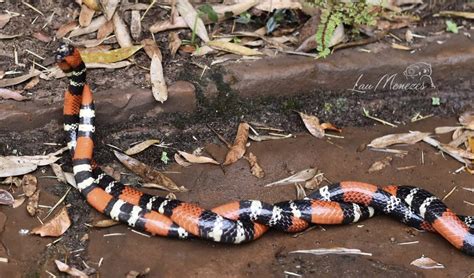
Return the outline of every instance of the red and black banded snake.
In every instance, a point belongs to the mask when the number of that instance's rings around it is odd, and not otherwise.
[[[270,228],[288,232],[302,231],[312,224],[343,224],[355,222],[371,217],[375,212],[389,215],[412,227],[437,232],[456,248],[469,255],[474,257],[474,218],[469,216],[458,216],[448,208],[441,200],[421,188],[408,186],[395,186],[379,187],[367,183],[348,181],[338,183],[323,187],[303,199],[270,204],[255,200],[247,200],[231,202],[210,210],[202,208],[196,204],[150,195],[116,181],[99,169],[93,159],[95,121],[95,111],[92,93],[86,81],[86,68],[77,49],[67,44],[60,44],[55,57],[59,67],[65,72],[69,79],[69,86],[64,97],[64,129],[68,136],[68,146],[72,155],[73,169],[77,187],[90,205],[103,214],[127,224],[135,229],[155,235],[182,238],[197,237],[219,242],[236,244],[255,240],[261,236]]]

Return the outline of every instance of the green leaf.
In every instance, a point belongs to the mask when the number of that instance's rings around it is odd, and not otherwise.
[[[217,14],[211,5],[207,4],[204,5],[199,7],[198,10],[202,13],[206,15],[209,19],[210,20],[215,23],[218,21],[218,16]]]
[[[432,106],[438,106],[442,103],[440,103],[440,98],[438,97],[432,97]]]
[[[168,155],[166,151],[163,151],[161,157],[161,161],[166,164],[168,164],[169,159]]]
[[[446,30],[449,32],[456,33],[457,35],[458,31],[458,27],[456,23],[450,20],[446,20]]]

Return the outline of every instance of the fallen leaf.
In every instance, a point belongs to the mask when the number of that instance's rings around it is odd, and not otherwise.
[[[87,278],[88,276],[83,272],[62,262],[58,260],[55,260],[56,265],[59,271],[66,273],[74,277],[76,277]]]
[[[10,21],[11,17],[11,15],[9,14],[1,14],[0,17],[0,29],[1,29]]]
[[[134,54],[143,47],[141,44],[133,46],[106,51],[99,51],[95,52],[81,53],[81,57],[86,64],[95,63],[112,63],[116,62],[121,61],[128,58]]]
[[[192,5],[190,4],[188,0],[176,0],[176,7],[179,13],[184,19],[188,26],[199,38],[206,43],[209,42],[209,37],[207,31],[203,22]]]
[[[459,122],[467,129],[474,130],[474,111],[468,111],[464,113],[459,117]]]
[[[369,147],[378,148],[383,148],[391,145],[398,144],[413,144],[418,142],[422,140],[426,137],[430,135],[430,133],[426,133],[417,131],[413,132],[407,133],[392,134],[386,135],[375,139],[371,141],[368,145]]]
[[[388,156],[383,159],[379,161],[374,162],[370,167],[368,170],[369,173],[371,173],[379,171],[390,165],[393,158],[389,156]]]
[[[30,216],[35,216],[35,215],[37,211],[39,199],[40,190],[38,189],[35,193],[28,198],[27,209],[26,207],[28,214],[29,212]]]
[[[226,155],[225,161],[224,161],[223,165],[229,165],[235,162],[241,158],[242,158],[246,151],[246,145],[248,140],[249,132],[249,125],[246,123],[240,123],[238,127],[237,133],[235,138],[234,143],[229,150]]]
[[[121,175],[120,171],[115,170],[112,166],[104,166],[100,168],[105,172],[103,173],[105,173],[110,176],[115,180],[119,180],[121,179]]]
[[[244,56],[249,56],[262,55],[264,54],[256,50],[243,46],[230,42],[228,42],[220,40],[212,40],[214,41],[209,41],[208,40],[207,45],[215,49]]]
[[[81,28],[76,29],[71,31],[70,35],[69,33],[69,38],[70,38],[87,34],[95,32],[108,20],[104,17],[106,16],[99,16],[95,18],[94,18],[90,24],[87,27]]]
[[[192,164],[186,161],[182,156],[177,153],[175,153],[174,156],[175,162],[184,167],[188,167],[192,165]]]
[[[219,163],[213,159],[208,157],[195,155],[194,154],[190,154],[183,151],[178,151],[179,155],[180,155],[189,162],[192,163],[198,164],[209,163],[219,165]]]
[[[113,17],[114,30],[115,36],[119,45],[123,48],[127,47],[131,47],[133,45],[132,40],[128,31],[128,29],[125,23],[122,19],[118,13],[115,13]]]
[[[342,131],[342,129],[338,128],[331,123],[322,123],[321,126],[322,129],[327,130],[335,131],[341,133]]]
[[[22,101],[27,99],[28,98],[24,96],[18,91],[14,91],[9,89],[1,88],[0,89],[0,99],[12,99],[16,101]]]
[[[34,88],[39,82],[40,80],[38,76],[33,77],[24,87],[23,90],[30,90]]]
[[[11,185],[15,185],[16,187],[20,187],[21,185],[22,179],[21,179],[17,177],[9,176],[1,182],[0,183],[1,184]]]
[[[14,34],[12,35],[0,33],[0,40],[5,39],[11,39],[19,37],[23,35],[24,34]]]
[[[75,22],[77,21],[72,21],[62,25],[56,32],[56,38],[62,38],[70,32],[78,27],[78,24]]]
[[[339,247],[335,247],[333,248],[322,248],[306,250],[299,250],[288,252],[291,254],[303,254],[324,255],[332,254],[343,255],[348,255],[346,254],[355,255],[361,255],[372,256],[372,253],[367,253],[363,252],[359,249],[352,249]]]
[[[120,62],[110,63],[86,63],[86,68],[90,69],[99,68],[114,69],[126,67],[131,65],[132,63],[128,61],[118,61]]]
[[[428,257],[421,257],[411,262],[410,264],[423,269],[435,269],[444,268],[444,265],[441,264]]]
[[[395,43],[392,43],[391,46],[392,48],[400,50],[411,51],[412,49],[412,48],[407,46]]]
[[[94,221],[92,224],[93,227],[100,228],[104,228],[114,226],[120,224],[120,222],[110,219],[101,219],[103,220]]]
[[[304,188],[312,190],[318,188],[320,185],[324,180],[324,173],[319,170],[317,170],[316,174],[310,179],[305,182]]]
[[[138,40],[140,36],[142,31],[141,20],[140,12],[137,10],[132,10],[131,14],[130,27],[131,36],[137,41]]]
[[[474,159],[474,153],[471,152],[466,150],[454,147],[448,144],[446,144],[440,143],[440,148],[444,151],[450,154],[452,154],[465,158],[472,160]]]
[[[277,185],[283,185],[299,183],[304,182],[311,179],[317,174],[317,170],[313,168],[310,168],[303,170],[289,177],[268,184],[263,187],[269,187]]]
[[[115,13],[118,6],[120,2],[120,0],[100,0],[100,2],[102,9],[108,20],[112,19],[112,17],[117,13]]]
[[[0,177],[20,176],[21,175],[32,172],[36,170],[38,165],[33,163],[20,162],[12,160],[8,158],[4,157],[0,157]]]
[[[26,199],[27,198],[21,197],[19,198],[14,200],[14,204],[13,202],[12,206],[14,208],[20,207],[23,204]]]
[[[77,189],[77,187],[75,179],[74,174],[69,172],[64,172],[65,177],[68,184],[69,184],[75,188]]]
[[[442,127],[436,127],[435,130],[435,134],[443,134],[447,133],[452,132],[461,128],[462,127],[456,126],[446,126]]]
[[[168,36],[168,42],[169,42],[168,46],[170,50],[172,58],[173,56],[173,59],[175,55],[182,43],[182,42],[177,32],[170,32]]]
[[[146,149],[155,144],[157,144],[161,141],[160,140],[154,139],[148,139],[150,140],[146,140],[138,144],[137,144],[125,151],[125,154],[129,155],[133,155],[141,152]]]
[[[35,228],[30,232],[33,234],[37,234],[43,237],[47,236],[56,237],[61,236],[71,225],[71,221],[68,215],[67,208],[63,207],[56,215],[47,222],[40,226]]]
[[[99,40],[105,39],[108,36],[114,32],[114,24],[112,20],[108,20],[97,30],[97,34],[96,38]]]
[[[161,51],[156,42],[154,39],[145,39],[141,41],[141,43],[147,55],[151,60],[155,54],[159,56],[160,62],[162,59],[162,55]]]
[[[249,134],[249,138],[254,141],[260,142],[263,141],[272,140],[276,140],[292,138],[294,136],[291,134],[277,136],[275,135],[255,135]]]
[[[178,186],[169,178],[163,174],[149,166],[131,157],[116,151],[113,151],[115,155],[122,164],[134,173],[141,177],[145,183],[153,183],[164,187],[166,190],[174,192],[185,192],[189,190],[182,186]]]
[[[13,205],[15,200],[14,199],[12,195],[7,191],[2,189],[0,189],[0,205]]]
[[[161,103],[165,102],[168,98],[168,89],[164,77],[162,65],[161,61],[158,55],[154,54],[151,61],[150,70],[150,78],[152,86],[152,93],[155,100],[161,102]]]
[[[95,12],[94,10],[89,8],[87,5],[82,5],[79,17],[79,23],[81,27],[86,27],[91,24]]]
[[[251,169],[251,174],[258,178],[263,178],[265,175],[264,171],[258,163],[257,158],[252,152],[249,152],[248,156],[244,156],[245,159],[249,162]]]
[[[100,5],[99,0],[82,0],[82,3],[86,5],[90,8],[96,11],[100,11]]]
[[[130,278],[145,277],[150,273],[151,270],[148,266],[146,269],[141,272],[133,270],[130,271],[126,274],[126,278]]]
[[[67,181],[64,172],[59,164],[54,163],[50,164],[50,165],[53,171],[59,182],[66,184],[67,184]]]
[[[33,77],[38,76],[41,72],[38,70],[33,70],[29,73],[18,77],[13,78],[3,79],[0,80],[0,88],[7,87],[19,84],[24,82],[32,78]]]
[[[306,197],[306,193],[304,187],[300,184],[296,183],[295,185],[296,193],[296,199],[298,199],[296,200],[303,199]]]
[[[474,19],[474,12],[469,12],[451,11],[440,11],[439,14],[441,16],[459,17],[460,17],[468,19]]]
[[[325,133],[323,128],[321,127],[319,119],[315,116],[306,114],[301,112],[298,112],[305,126],[310,133],[314,136],[318,138],[323,138]]]
[[[35,192],[37,188],[37,179],[35,176],[27,174],[28,175],[24,175],[22,181],[22,187],[23,191],[27,197],[31,197]]]

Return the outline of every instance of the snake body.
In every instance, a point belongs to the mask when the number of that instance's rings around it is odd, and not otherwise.
[[[360,221],[373,216],[375,212],[389,215],[409,226],[439,233],[455,247],[468,255],[474,256],[474,218],[456,215],[437,198],[421,188],[405,186],[390,186],[382,188],[367,183],[347,181],[323,187],[303,199],[270,204],[255,200],[234,201],[209,210],[195,204],[147,194],[117,181],[100,170],[93,158],[95,124],[95,112],[92,93],[86,81],[86,68],[77,49],[67,44],[61,44],[56,53],[56,62],[69,78],[69,85],[64,98],[64,128],[68,137],[68,146],[72,155],[73,171],[78,189],[90,205],[100,212],[133,228],[155,235],[178,238],[187,238],[196,237],[218,242],[237,244],[252,241],[260,237],[270,228],[286,232],[296,232],[304,230],[311,224],[346,224]]]

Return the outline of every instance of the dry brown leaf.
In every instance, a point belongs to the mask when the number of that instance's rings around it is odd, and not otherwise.
[[[21,34],[12,34],[12,35],[0,33],[0,40],[4,40],[4,39],[6,40],[16,38],[21,36],[24,34],[19,33]]]
[[[246,145],[248,140],[249,132],[249,125],[246,123],[240,123],[237,132],[234,142],[232,146],[229,150],[227,154],[224,162],[223,165],[229,165],[235,162],[241,158],[242,158],[246,151]]]
[[[40,226],[35,228],[30,232],[33,234],[37,234],[43,237],[47,236],[56,237],[60,236],[71,226],[71,221],[68,215],[67,208],[63,207],[56,215],[47,222]]]
[[[58,260],[55,260],[56,265],[59,271],[66,273],[74,277],[87,278],[88,276],[83,272],[62,262]]]
[[[97,34],[96,38],[99,40],[103,40],[104,39],[114,32],[114,24],[112,20],[108,20],[97,30]]]
[[[371,173],[379,171],[390,165],[392,160],[392,157],[388,156],[383,159],[379,161],[374,162],[370,167],[368,170],[369,173]]]
[[[96,11],[100,11],[100,5],[99,0],[82,0],[82,3],[86,5],[90,8]]]
[[[3,79],[0,80],[0,88],[8,87],[22,83],[32,78],[33,77],[38,76],[41,72],[38,70],[33,70],[29,73],[18,77],[13,78]]]
[[[107,20],[105,17],[106,16],[99,16],[95,18],[94,18],[90,24],[87,27],[81,28],[76,29],[71,31],[69,38],[70,38],[87,34],[92,33],[98,30]]]
[[[35,216],[35,215],[37,211],[39,199],[40,190],[38,189],[35,193],[28,198],[27,209],[26,207],[28,214],[29,212],[30,216]]]
[[[37,169],[38,165],[34,163],[20,162],[13,160],[8,157],[0,157],[0,177],[4,177],[17,176],[32,172]]]
[[[115,170],[112,166],[107,166],[109,165],[101,167],[102,171],[108,175],[109,176],[110,176],[115,180],[119,180],[121,179],[121,175],[120,171]]]
[[[150,70],[150,77],[152,88],[152,93],[155,100],[161,102],[161,103],[165,102],[168,98],[168,89],[164,77],[162,65],[161,61],[158,55],[154,54],[151,61]]]
[[[105,228],[113,226],[120,224],[120,222],[110,219],[101,219],[103,220],[98,220],[93,222],[92,225],[93,227],[100,228]]]
[[[441,127],[436,127],[435,130],[435,134],[443,134],[455,131],[459,129],[461,129],[461,127],[457,126],[445,126]]]
[[[119,61],[121,62],[109,63],[86,63],[86,68],[90,69],[97,68],[115,69],[120,68],[126,67],[131,65],[132,63],[128,61]]]
[[[35,192],[37,188],[37,179],[35,176],[27,174],[28,175],[24,175],[22,181],[22,187],[23,191],[27,197],[28,197],[32,196]]]
[[[264,186],[265,187],[269,187],[277,185],[283,185],[299,183],[304,182],[311,179],[317,174],[317,170],[313,168],[309,168],[304,170],[303,170],[289,177],[280,180],[275,182],[270,183]]]
[[[22,93],[18,91],[9,90],[11,89],[0,88],[0,99],[12,99],[16,101],[22,101],[27,99],[28,98],[20,94]]]
[[[310,133],[314,136],[318,138],[323,138],[325,133],[323,128],[321,127],[319,119],[315,116],[306,114],[301,112],[298,112],[305,126]]]
[[[118,13],[115,13],[113,17],[114,30],[115,36],[119,45],[123,48],[127,47],[131,47],[133,45],[132,40],[128,31],[128,29],[125,23],[122,19]]]
[[[141,41],[141,45],[142,45],[147,55],[151,60],[153,56],[153,55],[157,54],[161,62],[162,60],[162,55],[161,51],[156,42],[154,39],[145,39]]]
[[[228,42],[221,40],[212,40],[214,41],[209,41],[208,40],[207,45],[215,49],[244,56],[249,56],[264,55],[261,52],[241,45],[230,42]]]
[[[203,22],[192,5],[190,4],[188,0],[177,0],[176,7],[179,13],[184,19],[190,29],[194,31],[199,38],[206,43],[209,41],[209,37],[207,31]]]
[[[169,42],[168,46],[170,50],[172,58],[173,56],[173,59],[175,55],[181,45],[182,42],[177,32],[170,32],[168,36],[168,42]]]
[[[75,22],[77,21],[72,21],[62,25],[56,32],[56,38],[63,38],[65,35],[78,27],[78,24]]]
[[[95,12],[92,8],[91,10],[87,5],[82,5],[79,17],[79,25],[82,27],[86,27],[90,25],[92,21]]]
[[[247,161],[249,162],[251,169],[251,174],[258,178],[263,178],[265,175],[264,171],[258,163],[257,158],[252,152],[249,152],[248,156],[244,156]]]
[[[317,171],[313,178],[312,178],[305,182],[304,188],[312,190],[318,188],[320,185],[324,180],[324,173],[319,170],[317,170]]]
[[[64,172],[59,164],[54,163],[50,165],[53,171],[59,182],[66,184],[67,184],[67,181]]]
[[[117,13],[115,13],[118,6],[120,2],[120,0],[100,0],[100,3],[102,7],[102,9],[108,20],[112,19],[112,17]]]
[[[421,257],[411,262],[410,264],[423,269],[435,269],[444,268],[444,265],[441,264],[428,257]]]
[[[189,162],[192,163],[198,164],[209,163],[219,165],[219,163],[213,159],[208,157],[203,156],[199,156],[192,154],[187,153],[183,151],[178,151],[179,155],[180,155]]]
[[[466,111],[468,112],[464,112],[459,118],[459,122],[467,129],[474,130],[474,111]]]
[[[12,206],[14,208],[20,207],[23,204],[26,199],[25,197],[21,197],[19,198],[14,200],[14,204],[13,202]]]
[[[142,44],[133,46],[106,51],[89,52],[85,53],[81,53],[81,56],[87,67],[89,65],[92,63],[104,63],[109,64],[121,61],[130,57],[136,53],[136,52],[142,48]],[[123,61],[126,62],[128,61]]]
[[[369,147],[378,148],[384,148],[391,145],[398,144],[413,144],[418,142],[422,140],[426,137],[430,135],[430,133],[426,133],[417,131],[413,132],[407,133],[392,134],[386,135],[375,139],[371,141],[368,145]]]
[[[10,21],[11,17],[11,15],[9,14],[0,14],[0,29],[1,29]]]
[[[249,134],[249,138],[254,141],[260,142],[263,141],[272,140],[276,140],[292,138],[294,136],[291,134],[284,135],[282,134],[281,136],[271,135],[255,135]]]
[[[53,39],[48,35],[43,32],[39,31],[38,32],[34,32],[32,35],[34,38],[42,42],[48,43]]]
[[[472,160],[474,159],[474,153],[470,152],[466,150],[454,147],[448,144],[439,143],[442,150],[448,153],[453,154],[460,157],[465,158]]]
[[[175,162],[184,167],[188,167],[192,165],[192,164],[188,162],[181,156],[177,153],[175,153],[174,156]]]
[[[125,151],[125,154],[129,155],[133,155],[141,152],[146,149],[155,144],[157,144],[161,141],[160,140],[154,139],[148,139],[150,140],[146,140],[138,144],[137,144]]]
[[[0,205],[13,205],[15,200],[14,199],[12,195],[7,191],[2,189],[0,189]]]
[[[391,46],[392,48],[400,50],[411,51],[412,49],[412,48],[407,46],[395,43],[392,43]]]
[[[1,182],[0,183],[1,184],[11,185],[15,185],[16,187],[20,187],[21,185],[22,179],[21,179],[17,177],[9,176]]]
[[[178,186],[169,178],[160,172],[145,164],[125,154],[115,151],[114,152],[115,156],[117,157],[122,164],[134,173],[141,177],[145,183],[153,183],[164,187],[166,190],[174,192],[185,192],[189,190],[182,186]]]
[[[34,88],[39,82],[40,80],[38,76],[33,77],[24,87],[23,90],[30,90]]]
[[[324,255],[333,254],[344,255],[348,255],[346,254],[355,255],[361,255],[372,256],[372,253],[369,253],[363,252],[359,249],[351,249],[339,247],[336,247],[332,248],[322,248],[306,250],[298,250],[289,252],[289,253],[298,254],[303,254]]]
[[[342,131],[342,129],[338,128],[331,123],[322,123],[321,126],[322,129],[327,130],[335,131],[341,133]]]
[[[137,10],[132,10],[131,14],[130,31],[132,36],[137,42],[140,37],[141,33],[142,30],[140,12]]]

